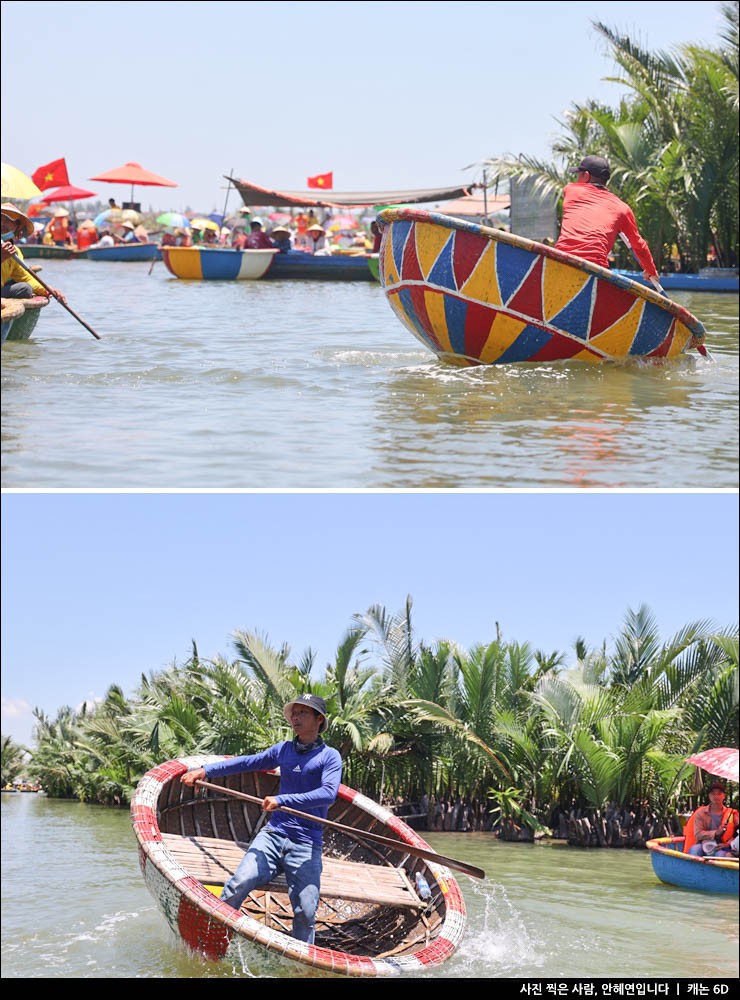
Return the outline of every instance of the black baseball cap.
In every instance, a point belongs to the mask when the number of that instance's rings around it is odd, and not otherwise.
[[[605,158],[593,155],[589,155],[584,157],[579,165],[573,172],[574,173],[581,171],[588,171],[595,179],[606,182],[609,179],[611,172],[609,164]]]

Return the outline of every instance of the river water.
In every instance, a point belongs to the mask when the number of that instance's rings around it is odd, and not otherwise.
[[[738,898],[698,893],[664,885],[655,878],[647,851],[579,850],[557,842],[534,845],[502,844],[486,834],[429,834],[424,836],[439,852],[485,869],[487,878],[482,882],[458,876],[468,912],[467,933],[458,952],[445,964],[427,973],[429,978],[557,979],[561,978],[728,979],[738,977]],[[205,961],[187,951],[176,939],[143,883],[128,812],[49,799],[42,794],[2,793],[2,978],[311,978],[318,974],[308,967],[296,966],[277,974],[252,962],[247,968]]]
[[[98,342],[55,301],[45,308],[31,341],[2,346],[2,486],[7,488],[70,489],[309,489],[522,488],[725,489],[738,487],[738,295],[675,293],[675,297],[707,326],[710,362],[693,355],[660,365],[513,365],[461,370],[442,365],[396,320],[378,284],[298,282],[185,282],[172,277],[162,264],[43,260],[41,278],[64,291],[71,307],[103,338]]]

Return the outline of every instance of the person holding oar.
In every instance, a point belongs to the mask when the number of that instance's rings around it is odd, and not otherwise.
[[[34,227],[29,218],[11,203],[4,203],[0,206],[2,233],[1,273],[1,293],[3,298],[30,298],[34,296],[54,297],[66,305],[66,299],[61,291],[51,288],[37,278],[29,268],[20,263],[25,259],[13,240],[33,235]]]
[[[277,743],[260,753],[235,758],[187,771],[180,779],[183,785],[192,786],[207,779],[223,777],[243,772],[280,768],[279,794],[263,798],[261,805],[270,818],[254,839],[235,872],[224,887],[220,900],[238,910],[251,891],[269,882],[279,872],[285,873],[293,915],[293,937],[313,945],[315,934],[315,918],[319,901],[322,864],[323,822],[337,796],[342,774],[342,763],[339,751],[324,744],[320,734],[328,728],[325,700],[307,692],[286,704],[282,712],[295,733],[294,739]],[[293,808],[303,810],[302,815],[282,810]],[[313,814],[319,822],[310,820]]]
[[[0,276],[1,292],[3,298],[30,298],[34,296],[53,297],[83,326],[97,339],[102,339],[67,303],[66,296],[59,290],[51,287],[38,277],[25,262],[21,250],[14,244],[14,239],[30,236],[34,230],[33,224],[24,213],[11,203],[4,203],[0,206],[2,239],[1,268]]]

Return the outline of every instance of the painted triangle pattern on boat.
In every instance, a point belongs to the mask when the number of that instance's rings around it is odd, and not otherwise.
[[[692,335],[686,325],[662,304],[637,293],[631,283],[586,269],[564,255],[548,256],[529,241],[510,236],[494,240],[489,232],[473,231],[466,222],[459,227],[437,224],[430,215],[427,220],[394,220],[385,255],[381,255],[381,278],[390,304],[404,324],[435,354],[457,356],[462,364],[485,364],[576,359],[596,361],[634,357],[673,357],[685,349]]]

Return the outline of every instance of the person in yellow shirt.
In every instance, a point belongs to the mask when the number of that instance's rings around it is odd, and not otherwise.
[[[24,213],[19,210],[11,203],[3,203],[0,207],[0,218],[2,234],[2,241],[0,267],[0,292],[3,298],[30,298],[34,296],[47,297],[51,294],[61,302],[66,303],[64,295],[58,290],[49,288],[41,283],[18,262],[24,259],[21,251],[15,244],[14,240],[33,234],[33,224]]]

